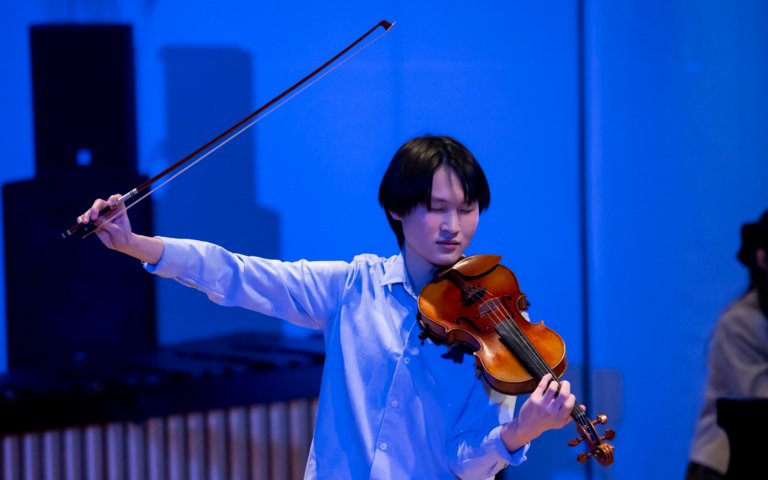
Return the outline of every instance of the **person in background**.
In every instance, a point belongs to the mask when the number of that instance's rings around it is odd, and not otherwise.
[[[475,234],[481,212],[490,206],[490,190],[483,170],[468,149],[454,138],[443,136],[419,136],[407,142],[396,151],[380,183],[379,201],[396,236],[400,252],[388,257],[362,253],[349,261],[281,261],[237,254],[210,243],[164,237],[148,237],[132,232],[124,205],[114,206],[119,195],[95,201],[91,208],[78,218],[79,223],[96,222],[98,238],[108,247],[141,260],[148,271],[198,289],[220,305],[243,307],[324,333],[326,354],[315,428],[305,472],[306,479],[491,479],[505,467],[525,462],[530,442],[548,430],[564,427],[576,402],[568,381],[555,382],[546,374],[514,415],[515,398],[493,391],[475,371],[474,360],[458,362],[446,358],[446,347],[420,338],[417,301],[421,289],[432,280],[436,271],[461,259]],[[327,194],[331,184],[317,182],[318,194]],[[323,215],[345,217],[344,206]],[[307,232],[307,241],[320,241],[317,232]],[[101,219],[98,214],[104,207],[115,207]],[[307,215],[317,214],[312,205],[308,205]],[[222,222],[231,213],[222,212]]]
[[[736,257],[749,271],[749,284],[746,292],[732,302],[718,318],[710,343],[708,358],[708,375],[703,404],[693,436],[685,480],[723,480],[728,469],[730,454],[727,433],[717,424],[716,403],[718,398],[768,398],[768,210],[756,222],[743,224],[741,231],[741,245]]]

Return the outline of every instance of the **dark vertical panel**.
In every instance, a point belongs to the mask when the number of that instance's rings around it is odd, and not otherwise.
[[[35,179],[3,185],[3,217],[5,248],[6,305],[8,332],[8,364],[10,368],[28,367],[54,369],[67,363],[83,361],[94,355],[109,355],[117,351],[136,351],[151,348],[155,343],[154,283],[136,261],[95,245],[96,237],[62,239],[60,233],[98,197],[106,197],[119,188],[129,189],[146,179],[136,173],[136,155],[134,73],[132,30],[129,25],[37,25],[30,28],[37,155]],[[152,202],[146,201],[132,209],[132,225],[146,233],[152,233]]]
[[[132,27],[128,25],[56,25],[32,25],[30,32],[34,103],[36,166],[37,176],[80,170],[85,168],[137,173],[135,91]]]
[[[590,288],[590,271],[591,259],[589,231],[590,227],[589,203],[588,198],[589,187],[588,183],[587,128],[588,117],[587,112],[587,86],[585,56],[586,41],[585,34],[585,0],[576,0],[575,13],[576,53],[577,57],[576,68],[577,121],[575,127],[577,133],[578,155],[578,188],[579,230],[578,234],[581,299],[581,334],[582,350],[581,379],[582,389],[581,398],[576,400],[582,404],[594,409],[592,390],[591,331]],[[585,464],[585,478],[592,479],[594,463],[590,461]],[[587,416],[594,414],[588,411]]]

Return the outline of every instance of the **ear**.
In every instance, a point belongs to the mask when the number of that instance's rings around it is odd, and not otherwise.
[[[388,212],[393,219],[400,221],[402,221],[402,216],[390,210]]]
[[[766,249],[758,248],[755,254],[756,264],[764,271],[768,272],[768,252],[766,252]]]

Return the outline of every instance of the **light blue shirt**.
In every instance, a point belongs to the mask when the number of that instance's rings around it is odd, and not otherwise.
[[[463,356],[461,364],[444,356],[448,349],[427,339],[422,346],[417,315],[418,293],[413,291],[408,280],[402,254],[386,258],[368,254],[356,256],[352,261],[309,261],[285,262],[235,254],[215,245],[199,241],[164,238],[164,253],[157,265],[146,265],[149,271],[199,289],[217,304],[243,307],[308,328],[323,330],[326,354],[313,441],[304,478],[309,479],[489,479],[509,464],[517,465],[525,460],[528,445],[510,454],[499,437],[500,425],[512,419],[516,399],[491,390],[485,381],[476,376],[473,356]]]

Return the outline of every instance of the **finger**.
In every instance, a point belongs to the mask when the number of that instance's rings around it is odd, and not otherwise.
[[[559,389],[553,399],[553,406],[564,413],[566,415],[573,410],[576,402],[575,395],[571,394],[570,382],[566,381],[561,381],[559,384]]]
[[[540,380],[534,392],[540,396],[544,396],[545,392],[546,392],[551,380],[552,376],[551,374],[547,373]]]
[[[114,207],[117,203],[121,196],[120,194],[112,194],[107,201],[107,203],[110,207]]]
[[[104,224],[109,219],[113,216],[115,211],[123,204],[118,202],[122,195],[120,194],[115,194],[110,196],[107,200],[102,200],[100,199],[94,202],[94,204],[89,211],[90,213],[89,219],[98,225]],[[100,214],[105,210],[110,210],[103,215]]]
[[[561,383],[556,381],[550,381],[547,387],[545,392],[545,396],[549,399],[555,399],[559,397],[561,387]]]
[[[86,219],[85,223],[96,220],[99,216],[99,212],[107,205],[106,201],[102,199],[96,199],[89,210],[84,214]]]
[[[563,405],[563,408],[569,412],[571,412],[576,404],[576,400],[575,395],[571,394],[566,397],[566,400]]]

